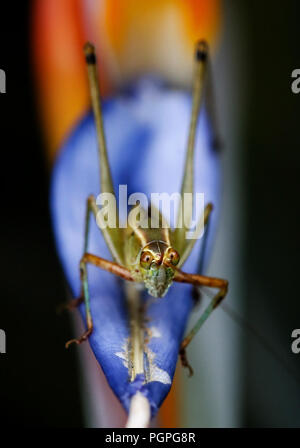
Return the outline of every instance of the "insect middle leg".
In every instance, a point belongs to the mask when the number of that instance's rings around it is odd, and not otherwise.
[[[225,297],[227,293],[228,287],[228,280],[194,274],[188,274],[181,271],[177,271],[174,280],[178,282],[189,283],[195,286],[205,286],[220,289],[217,293],[213,298],[210,303],[206,308],[194,326],[191,330],[183,340],[181,344],[179,353],[181,360],[183,366],[188,368],[190,376],[193,374],[193,369],[189,364],[187,360],[186,353],[186,349],[189,344],[193,338],[213,311],[222,301]]]

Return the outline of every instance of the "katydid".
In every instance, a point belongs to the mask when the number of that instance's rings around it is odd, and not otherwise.
[[[183,366],[188,367],[191,374],[192,370],[187,361],[185,353],[185,349],[211,313],[220,303],[226,295],[228,287],[227,280],[195,274],[190,274],[182,271],[181,267],[188,257],[194,245],[197,235],[190,239],[186,239],[186,227],[177,225],[174,229],[162,225],[157,228],[151,228],[151,219],[147,228],[128,226],[124,228],[120,226],[100,228],[114,261],[107,260],[88,252],[89,226],[91,213],[96,218],[99,209],[94,196],[89,196],[87,200],[85,229],[84,252],[80,262],[81,288],[81,297],[73,302],[72,307],[76,306],[84,301],[86,313],[87,329],[80,338],[71,340],[66,343],[66,348],[72,343],[79,344],[87,339],[93,330],[93,321],[90,308],[90,300],[87,273],[87,265],[92,264],[118,276],[133,284],[140,283],[145,287],[150,295],[156,298],[162,298],[167,292],[173,282],[189,283],[196,287],[205,286],[218,289],[218,291],[204,311],[195,325],[183,340],[179,352]],[[183,179],[180,194],[193,193],[193,171],[195,140],[198,118],[204,99],[205,86],[210,84],[208,65],[209,60],[208,47],[205,41],[199,41],[196,45],[194,68],[193,102]],[[97,78],[96,58],[93,44],[87,43],[84,48],[87,67],[91,99],[97,133],[100,166],[101,192],[114,194],[113,185],[108,158],[101,108],[100,90]],[[192,220],[193,203],[186,206],[185,210],[179,207],[178,222],[182,222],[182,214],[190,221]],[[212,203],[205,206],[203,221],[206,227],[212,208]],[[162,213],[159,221],[165,221]]]

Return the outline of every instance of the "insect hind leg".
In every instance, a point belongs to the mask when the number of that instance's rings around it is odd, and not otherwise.
[[[224,279],[216,278],[194,274],[188,274],[181,271],[177,271],[174,280],[180,282],[185,283],[189,283],[197,287],[202,286],[206,286],[219,289],[218,291],[214,296],[209,304],[200,316],[196,323],[191,330],[183,340],[181,344],[179,353],[183,366],[188,368],[191,376],[193,373],[193,371],[187,360],[186,354],[185,350],[207,319],[210,316],[214,309],[216,309],[225,297],[227,293],[228,289],[228,281]]]

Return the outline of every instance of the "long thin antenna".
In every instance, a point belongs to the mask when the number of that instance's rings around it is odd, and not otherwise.
[[[236,323],[244,330],[246,330],[251,333],[266,351],[270,353],[285,370],[298,384],[300,384],[300,380],[299,376],[291,367],[281,354],[277,352],[273,345],[268,341],[268,339],[249,323],[246,318],[242,316],[235,310],[230,306],[224,302],[220,304],[220,308]],[[212,296],[211,291],[204,287],[201,287],[201,289],[206,291],[204,292],[210,297]]]
[[[245,318],[241,316],[231,307],[227,304],[223,303],[220,306],[231,318],[243,328],[247,329],[247,331],[253,335],[265,350],[269,352],[285,370],[288,374],[292,376],[296,382],[300,385],[300,380],[299,376],[291,367],[283,357],[282,355],[277,352],[272,345],[266,338],[266,337],[258,332]]]
[[[87,66],[89,83],[92,106],[96,125],[98,144],[101,184],[101,192],[114,193],[112,179],[108,160],[106,143],[105,138],[101,107],[101,99],[97,73],[97,68],[95,50],[94,46],[91,43],[87,42],[84,47],[84,52]]]

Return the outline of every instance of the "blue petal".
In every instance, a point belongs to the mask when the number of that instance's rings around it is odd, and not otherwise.
[[[191,109],[191,100],[189,95],[181,91],[169,90],[156,82],[146,79],[141,81],[128,92],[103,103],[104,124],[106,133],[110,163],[116,192],[119,184],[128,185],[128,195],[133,192],[143,192],[149,196],[153,192],[164,192],[171,193],[180,191]],[[154,414],[168,393],[174,373],[180,345],[193,304],[189,285],[173,284],[164,298],[150,304],[148,312],[150,319],[149,326],[155,330],[148,346],[154,357],[157,374],[152,381],[144,384],[144,378],[139,376],[130,384],[126,364],[121,357],[128,334],[127,314],[121,281],[111,274],[91,266],[88,271],[94,329],[89,341],[96,357],[104,372],[110,385],[124,406],[128,410],[131,396],[138,390],[148,397]],[[51,194],[51,208],[57,249],[68,281],[75,298],[80,294],[79,263],[83,251],[86,199],[92,192],[96,197],[99,193],[99,165],[93,116],[90,112],[79,122],[65,142],[54,167]],[[205,257],[209,254],[218,213],[220,181],[220,165],[218,155],[211,147],[209,125],[204,113],[200,117],[199,130],[197,134],[195,161],[195,191],[205,193],[205,203],[213,202],[214,208]],[[95,222],[91,220],[89,252],[111,259],[102,235]],[[198,240],[183,269],[188,272],[196,272],[198,259],[203,240]],[[80,310],[84,319],[85,315],[83,304]]]

